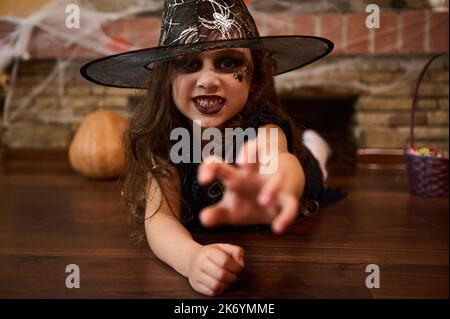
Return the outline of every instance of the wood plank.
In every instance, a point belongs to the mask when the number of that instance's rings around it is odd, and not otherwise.
[[[423,198],[409,195],[405,170],[378,169],[372,170],[359,168],[333,171],[333,175],[327,184],[345,189],[349,194],[346,199],[296,223],[285,235],[279,236],[265,230],[215,233],[195,233],[194,238],[203,244],[225,242],[242,246],[246,253],[246,269],[237,282],[223,297],[232,298],[448,298],[448,198]],[[42,298],[50,297],[73,298],[196,298],[203,297],[191,289],[186,279],[158,260],[146,245],[136,245],[130,240],[126,213],[120,202],[121,184],[116,180],[89,180],[78,175],[72,170],[63,153],[57,155],[26,152],[12,155],[0,162],[0,298]],[[65,284],[65,266],[72,263],[79,264],[82,274],[81,289],[66,289]],[[378,264],[381,272],[381,289],[368,289],[365,285],[367,264]]]

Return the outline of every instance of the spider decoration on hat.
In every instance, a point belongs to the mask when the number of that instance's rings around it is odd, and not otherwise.
[[[170,20],[163,18],[166,28],[161,30],[161,41],[167,45],[183,43],[196,43],[202,38],[214,37],[212,31],[217,31],[219,37],[214,40],[225,40],[244,37],[244,32],[242,29],[243,21],[239,18],[239,14],[234,13],[231,9],[236,4],[227,4],[221,3],[215,0],[197,0],[203,6],[210,6],[210,9],[205,11],[210,12],[207,17],[202,14],[197,17],[199,25],[192,24],[183,30],[180,30],[177,38],[168,40],[169,36],[173,33],[172,28],[178,28],[181,24],[176,17],[182,17],[183,13],[175,13],[180,7],[183,11],[183,4],[185,4],[185,0],[174,0],[168,4],[166,17]]]
[[[199,17],[199,20],[203,26],[211,30],[219,30],[222,36],[221,39],[229,39],[233,38],[231,33],[238,38],[243,36],[240,26],[234,18],[235,14],[232,13],[230,9],[233,5],[231,6],[222,5],[213,0],[205,0],[211,3],[214,11],[213,16],[214,20],[209,20]]]

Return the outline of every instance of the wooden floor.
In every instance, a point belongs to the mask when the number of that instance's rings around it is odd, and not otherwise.
[[[335,170],[329,185],[343,187],[350,195],[343,201],[295,225],[286,235],[277,236],[268,232],[250,232],[207,235],[196,234],[195,238],[202,243],[226,242],[242,246],[246,252],[246,267],[237,283],[221,297],[230,298],[448,298],[448,198],[430,198],[414,197],[409,194],[404,169],[362,169],[352,171]],[[119,204],[120,186],[116,181],[97,181],[87,180],[72,172],[64,154],[47,152],[26,152],[4,155],[0,163],[0,298],[202,298],[189,285],[187,280],[156,259],[147,246],[135,246],[129,238],[126,217]],[[76,264],[80,267],[81,281],[79,289],[68,289],[65,285],[67,264]],[[380,288],[367,289],[365,282],[368,275],[365,270],[370,263],[380,267]]]

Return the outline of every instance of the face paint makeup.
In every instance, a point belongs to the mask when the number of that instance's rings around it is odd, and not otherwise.
[[[242,72],[243,74],[242,70],[239,70],[239,73],[233,75],[236,80],[242,83],[243,79],[243,75]]]
[[[245,79],[248,85],[249,84],[250,86],[252,79],[252,68],[250,64],[248,62],[246,69],[245,74],[245,76],[246,74]]]
[[[242,83],[245,78],[246,83],[250,85],[251,84],[252,76],[251,68],[250,64],[247,64],[244,70],[243,68],[242,68],[238,70],[238,72],[233,75],[234,79]]]

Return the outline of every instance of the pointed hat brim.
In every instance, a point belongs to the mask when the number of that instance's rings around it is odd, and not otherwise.
[[[267,51],[272,57],[276,63],[275,75],[285,73],[305,66],[327,55],[332,51],[334,46],[332,41],[321,37],[295,35],[291,36],[270,36],[206,42],[148,48],[116,54],[91,61],[83,66],[80,70],[81,75],[88,80],[97,84],[113,87],[142,89],[147,88],[151,73],[151,64],[170,60],[176,57],[208,50],[231,48],[247,48]]]

